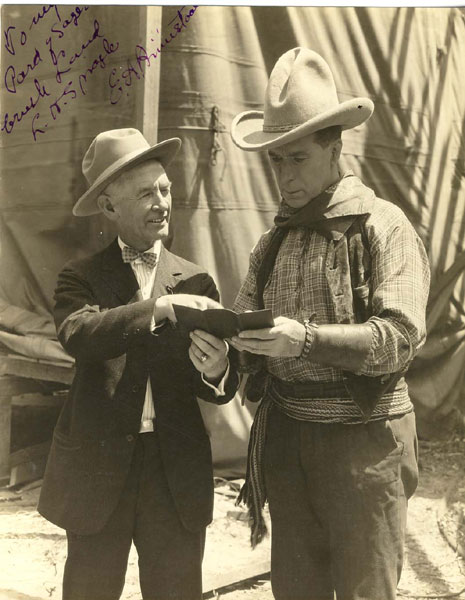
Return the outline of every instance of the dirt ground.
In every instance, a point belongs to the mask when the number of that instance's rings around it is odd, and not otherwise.
[[[465,599],[465,478],[465,439],[456,438],[445,442],[420,442],[420,485],[409,506],[405,564],[398,592],[398,599],[437,599],[450,598]],[[0,600],[58,600],[61,596],[61,581],[66,550],[65,533],[44,520],[35,511],[40,487],[30,485],[18,490],[0,489]],[[205,597],[219,600],[272,600],[269,576],[269,539],[253,552],[248,548],[249,532],[244,511],[234,506],[235,493],[234,484],[219,481],[216,488],[214,521],[208,530],[204,569]],[[140,598],[137,574],[137,554],[132,548],[122,600],[135,600]],[[231,582],[244,577],[248,580],[228,586]]]

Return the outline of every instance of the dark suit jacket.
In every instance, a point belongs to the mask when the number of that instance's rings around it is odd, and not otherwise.
[[[226,387],[226,395],[216,398],[213,390],[204,384],[188,357],[190,341],[187,331],[178,326],[174,328],[168,323],[155,335],[149,332],[155,298],[170,292],[205,295],[218,300],[218,293],[212,278],[199,267],[162,249],[152,299],[143,300],[130,264],[123,263],[116,239],[108,248],[89,258],[68,264],[59,276],[55,297],[55,317],[59,339],[66,350],[76,358],[76,373],[71,389],[56,426],[44,478],[38,510],[47,519],[59,526],[78,534],[91,534],[100,530],[117,504],[130,464],[140,425],[148,375],[151,380],[161,452],[167,478],[178,513],[185,527],[194,531],[206,526],[212,519],[213,485],[210,443],[195,396],[216,403],[226,403],[233,397],[237,387],[237,375],[232,369]]]

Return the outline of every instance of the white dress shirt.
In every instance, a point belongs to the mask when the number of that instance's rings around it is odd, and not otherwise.
[[[131,265],[144,300],[148,299],[151,297],[158,265],[158,260],[155,268],[150,268],[141,258],[137,258],[135,261],[131,261]],[[141,425],[139,433],[150,432],[154,430],[153,425],[153,421],[155,417],[155,412],[150,377],[148,377],[147,381],[145,397],[141,420]],[[224,376],[217,386],[212,385],[202,377],[204,383],[213,389],[217,397],[224,395],[224,388],[229,372],[229,360],[228,367]],[[145,252],[154,252],[159,259],[161,248],[161,240],[156,240],[152,248],[150,248]],[[150,329],[152,333],[155,330],[156,324],[153,316]],[[118,243],[121,249],[126,245],[118,236]]]

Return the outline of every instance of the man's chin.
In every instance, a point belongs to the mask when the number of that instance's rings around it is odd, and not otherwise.
[[[290,207],[296,209],[302,208],[304,206],[310,201],[308,198],[303,195],[298,194],[294,197],[284,197],[285,203]]]
[[[169,232],[168,226],[163,228],[158,231],[145,232],[145,234],[143,237],[145,243],[146,249],[152,247],[155,242],[160,240],[164,241],[168,238]]]
[[[168,236],[169,228],[169,222],[165,222],[159,225],[153,224],[148,224],[148,234],[156,240],[160,239],[164,239]]]

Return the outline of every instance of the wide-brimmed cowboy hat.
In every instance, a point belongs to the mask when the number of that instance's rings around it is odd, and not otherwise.
[[[98,134],[92,142],[83,159],[82,166],[82,171],[89,185],[88,189],[78,200],[73,209],[73,214],[77,216],[87,216],[101,212],[96,200],[108,184],[115,180],[122,172],[147,160],[154,159],[158,160],[164,167],[170,163],[181,146],[181,140],[177,138],[170,138],[152,146],[147,141],[139,130],[132,128],[126,128],[106,131]]]
[[[327,127],[338,125],[345,129],[353,128],[367,120],[372,114],[374,107],[373,102],[367,98],[356,98],[340,103],[337,95],[335,83],[329,66],[319,54],[306,48],[294,48],[281,56],[272,70],[265,94],[264,111],[245,111],[235,117],[231,126],[231,135],[235,144],[244,150],[251,151],[263,150],[282,145]]]

